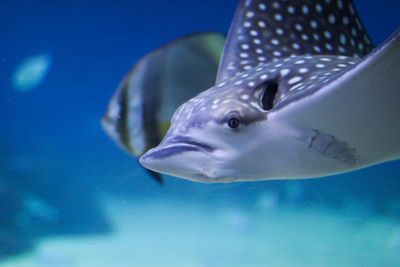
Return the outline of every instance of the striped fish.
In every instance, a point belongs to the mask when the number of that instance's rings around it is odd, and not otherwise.
[[[188,36],[174,41],[144,56],[123,79],[112,97],[107,110],[101,122],[104,130],[121,148],[133,156],[138,157],[151,148],[158,145],[169,128],[169,122],[173,113],[178,106],[212,85],[215,81],[217,70],[225,40],[225,36],[217,33],[203,33]],[[163,183],[163,179],[159,173],[149,171],[158,182]]]

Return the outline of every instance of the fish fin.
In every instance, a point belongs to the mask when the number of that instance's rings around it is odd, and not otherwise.
[[[400,158],[400,125],[399,121],[400,111],[399,101],[400,97],[400,29],[385,42],[351,68],[312,93],[300,98],[287,99],[283,106],[271,114],[270,118],[308,129],[317,129],[347,143],[349,147],[354,148],[359,156],[360,167]]]
[[[312,0],[299,1],[295,0],[284,1],[268,0],[241,0],[233,19],[229,32],[226,45],[218,73],[217,82],[236,75],[236,74],[266,62],[285,57],[311,54],[316,55],[343,55],[355,57],[362,57],[368,54],[374,47],[373,42],[364,28],[352,0],[334,0],[330,1]]]
[[[165,182],[161,174],[148,169],[145,169],[152,177],[159,185],[163,186],[165,183]]]

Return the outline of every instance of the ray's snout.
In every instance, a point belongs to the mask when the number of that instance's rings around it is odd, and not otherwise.
[[[139,160],[140,164],[144,167],[157,172],[165,173],[174,175],[178,175],[183,172],[193,171],[193,169],[189,166],[191,161],[199,157],[204,157],[204,153],[210,153],[214,151],[213,147],[188,137],[180,136],[175,136],[175,137],[164,139],[161,144],[145,153]],[[194,152],[189,155],[188,152]]]

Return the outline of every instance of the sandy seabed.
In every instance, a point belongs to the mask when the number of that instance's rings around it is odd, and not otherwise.
[[[103,204],[116,230],[109,235],[42,238],[35,250],[6,260],[0,267],[85,267],[180,266],[184,267],[263,266],[400,266],[400,222],[390,218],[377,216],[358,219],[349,219],[348,214],[320,209],[295,209],[288,207],[249,209],[230,207],[211,207],[195,201],[186,202],[166,199],[128,200],[110,198]]]

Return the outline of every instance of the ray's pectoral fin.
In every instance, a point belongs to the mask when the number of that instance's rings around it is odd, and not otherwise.
[[[349,147],[356,149],[360,158],[355,157],[357,168],[365,167],[382,162],[400,158],[400,125],[399,121],[400,111],[400,29],[385,42],[372,52],[346,71],[337,76],[308,95],[300,99],[295,97],[286,100],[281,110],[276,114],[279,119],[300,127],[304,129],[317,129],[323,133],[329,133],[340,141],[346,141]],[[351,158],[353,153],[349,150],[345,156]],[[314,146],[318,140],[318,136],[311,145]],[[328,139],[325,144],[329,143]]]

